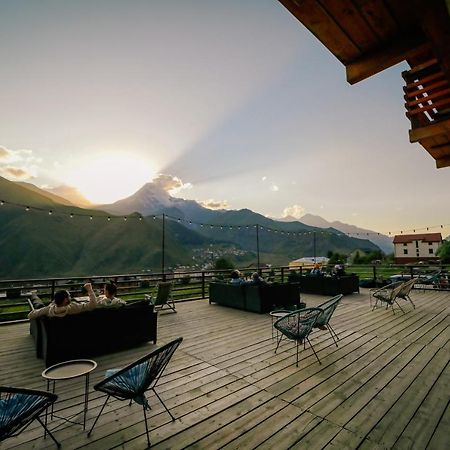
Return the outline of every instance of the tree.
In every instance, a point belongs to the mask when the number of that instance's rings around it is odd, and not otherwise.
[[[227,258],[221,257],[215,261],[214,268],[216,270],[223,270],[234,269],[234,264],[229,260]]]
[[[360,255],[359,251],[356,251],[353,259],[353,263],[356,264],[362,264],[364,260],[364,258]]]
[[[450,261],[450,241],[443,241],[442,245],[441,245],[436,253],[436,254],[441,260],[441,262],[445,263],[449,263]]]

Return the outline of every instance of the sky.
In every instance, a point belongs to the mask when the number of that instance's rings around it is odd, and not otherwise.
[[[435,169],[435,162],[420,145],[408,143],[409,122],[405,116],[401,72],[408,68],[404,62],[351,87],[346,81],[344,66],[277,0],[124,0],[0,0],[0,175],[14,181],[27,181],[42,187],[74,186],[93,203],[109,203],[130,195],[156,177],[173,177],[178,188],[173,195],[229,209],[248,208],[271,217],[295,216],[309,213],[382,232],[450,224],[448,201],[450,168]]]

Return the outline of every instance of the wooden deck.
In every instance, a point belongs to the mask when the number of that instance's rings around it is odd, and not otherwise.
[[[301,352],[299,366],[295,368],[295,344],[286,340],[278,353],[274,355],[275,341],[271,337],[271,318],[267,315],[259,315],[210,304],[206,301],[185,302],[177,305],[178,313],[160,313],[158,327],[159,345],[181,335],[184,339],[160,382],[158,391],[177,419],[174,423],[154,396],[149,396],[152,409],[148,422],[152,444],[156,449],[196,448],[201,449],[285,449],[289,448],[326,449],[444,449],[449,448],[450,400],[450,293],[414,291],[412,295],[416,309],[402,301],[407,314],[394,314],[381,308],[371,311],[367,292],[344,297],[331,322],[341,339],[337,349],[327,331],[314,332],[311,340],[322,361],[320,366],[309,348]],[[141,406],[134,404],[130,407],[126,402],[110,401],[90,438],[81,426],[62,424],[54,433],[65,449],[85,448],[102,449],[116,448],[137,449],[146,448],[146,437]],[[36,359],[27,323],[0,327],[0,384],[42,389],[46,386],[40,375],[44,368],[42,361]],[[83,381],[79,379],[58,384],[56,409],[64,416],[82,409]],[[57,448],[49,437],[44,440],[42,428],[36,421],[18,437],[1,442],[1,448]],[[91,377],[91,386],[103,377],[105,368],[118,367],[132,361],[154,347],[149,344],[133,350],[95,358],[99,365]],[[91,392],[87,428],[91,425],[104,399],[95,392]],[[310,307],[323,301],[323,297],[307,295],[302,297]],[[52,427],[61,423],[53,420]]]

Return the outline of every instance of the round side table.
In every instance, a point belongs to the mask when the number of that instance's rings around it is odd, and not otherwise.
[[[89,374],[97,367],[97,363],[95,361],[87,359],[79,359],[77,360],[72,360],[59,363],[45,369],[42,373],[42,377],[47,380],[47,390],[49,391],[50,387],[50,383],[52,383],[52,392],[55,393],[55,389],[56,381],[73,379],[79,377],[85,376],[85,383],[83,425],[83,429],[85,429],[86,420],[86,416],[88,408],[89,382]],[[53,414],[53,405],[52,403],[51,414],[51,420],[54,416],[73,423],[80,423],[71,421],[70,418],[60,417]],[[47,412],[46,410],[45,422],[47,425]],[[70,417],[76,416],[76,414]]]

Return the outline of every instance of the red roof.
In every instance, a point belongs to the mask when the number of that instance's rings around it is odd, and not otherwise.
[[[442,242],[442,237],[441,233],[423,233],[421,234],[398,235],[394,236],[393,244],[400,243],[409,243],[417,240],[425,242]]]

